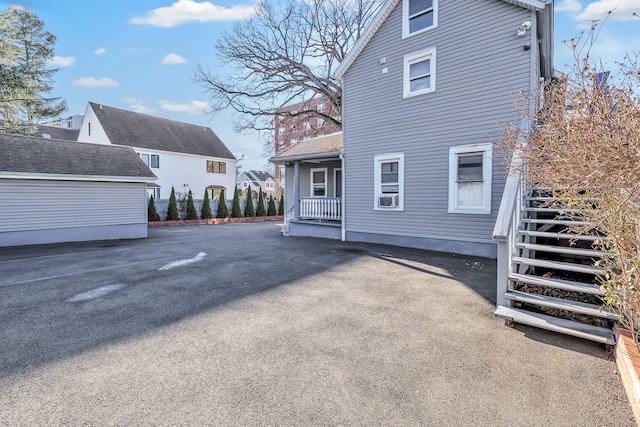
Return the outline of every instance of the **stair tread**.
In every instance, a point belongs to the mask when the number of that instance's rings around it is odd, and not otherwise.
[[[592,274],[600,274],[605,271],[603,268],[594,266],[584,265],[564,262],[535,259],[520,257],[514,257],[512,262],[535,266],[566,271],[578,272]]]
[[[601,305],[598,305],[548,296],[528,293],[514,290],[506,293],[505,296],[509,299],[541,306],[559,309],[608,319],[617,320],[618,316],[605,308]]]
[[[516,247],[526,249],[548,252],[585,256],[599,258],[603,255],[600,252],[592,249],[559,246],[547,245],[520,242],[516,243]]]
[[[615,339],[612,331],[608,328],[599,327],[546,315],[504,306],[499,306],[495,312],[495,316],[523,324],[562,333],[611,345],[615,345]]]
[[[538,224],[552,224],[565,225],[586,224],[591,224],[591,222],[585,221],[578,219],[546,219],[528,218],[524,218],[520,221],[523,223]]]
[[[520,235],[525,235],[535,237],[544,237],[560,239],[571,239],[593,241],[600,240],[604,240],[607,238],[604,236],[589,235],[568,233],[548,232],[525,230],[519,230],[518,233]]]
[[[509,279],[515,281],[535,285],[560,289],[571,291],[603,296],[605,293],[597,285],[564,279],[550,278],[524,274],[514,273],[509,273]]]

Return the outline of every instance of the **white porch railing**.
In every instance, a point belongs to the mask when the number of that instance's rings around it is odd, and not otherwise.
[[[300,198],[300,212],[299,217],[302,219],[336,220],[341,221],[342,205],[342,198]]]

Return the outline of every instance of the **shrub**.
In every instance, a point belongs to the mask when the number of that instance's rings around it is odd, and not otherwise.
[[[283,216],[284,214],[284,194],[281,194],[280,197],[278,209],[278,214],[279,216]]]
[[[269,197],[267,213],[267,216],[275,216],[277,213],[274,199],[272,195],[270,193]]]
[[[148,221],[159,221],[160,217],[156,209],[153,195],[151,195],[149,199],[148,206]]]
[[[201,219],[208,219],[213,218],[213,215],[211,211],[210,202],[208,192],[208,190],[205,190],[204,194],[203,205],[201,211]]]
[[[246,202],[245,213],[245,217],[256,217],[253,200],[252,193],[251,189],[249,188],[246,194]]]
[[[175,191],[173,185],[172,187],[168,205],[167,216],[167,220],[178,220],[179,218],[177,206],[176,197]]]
[[[264,203],[264,198],[261,186],[258,195],[258,203],[256,212],[256,216],[261,217],[266,215],[266,213]]]
[[[222,189],[220,193],[218,207],[217,216],[215,217],[220,218],[227,218],[229,217],[229,213],[228,208],[226,204],[224,189]]]
[[[198,219],[197,211],[196,210],[193,199],[191,190],[189,190],[187,198],[186,217],[187,220],[193,220]]]
[[[241,209],[240,205],[238,189],[236,186],[234,189],[234,194],[232,208],[231,217],[234,218],[238,218],[242,217]]]

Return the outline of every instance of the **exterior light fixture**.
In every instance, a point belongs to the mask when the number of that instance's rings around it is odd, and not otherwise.
[[[524,36],[527,32],[527,31],[531,29],[532,24],[531,21],[525,21],[516,31],[516,35],[519,36]]]

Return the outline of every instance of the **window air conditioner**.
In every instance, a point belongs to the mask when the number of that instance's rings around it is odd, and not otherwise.
[[[395,196],[380,196],[379,199],[378,203],[379,207],[394,208],[398,206],[398,195],[393,195]]]

